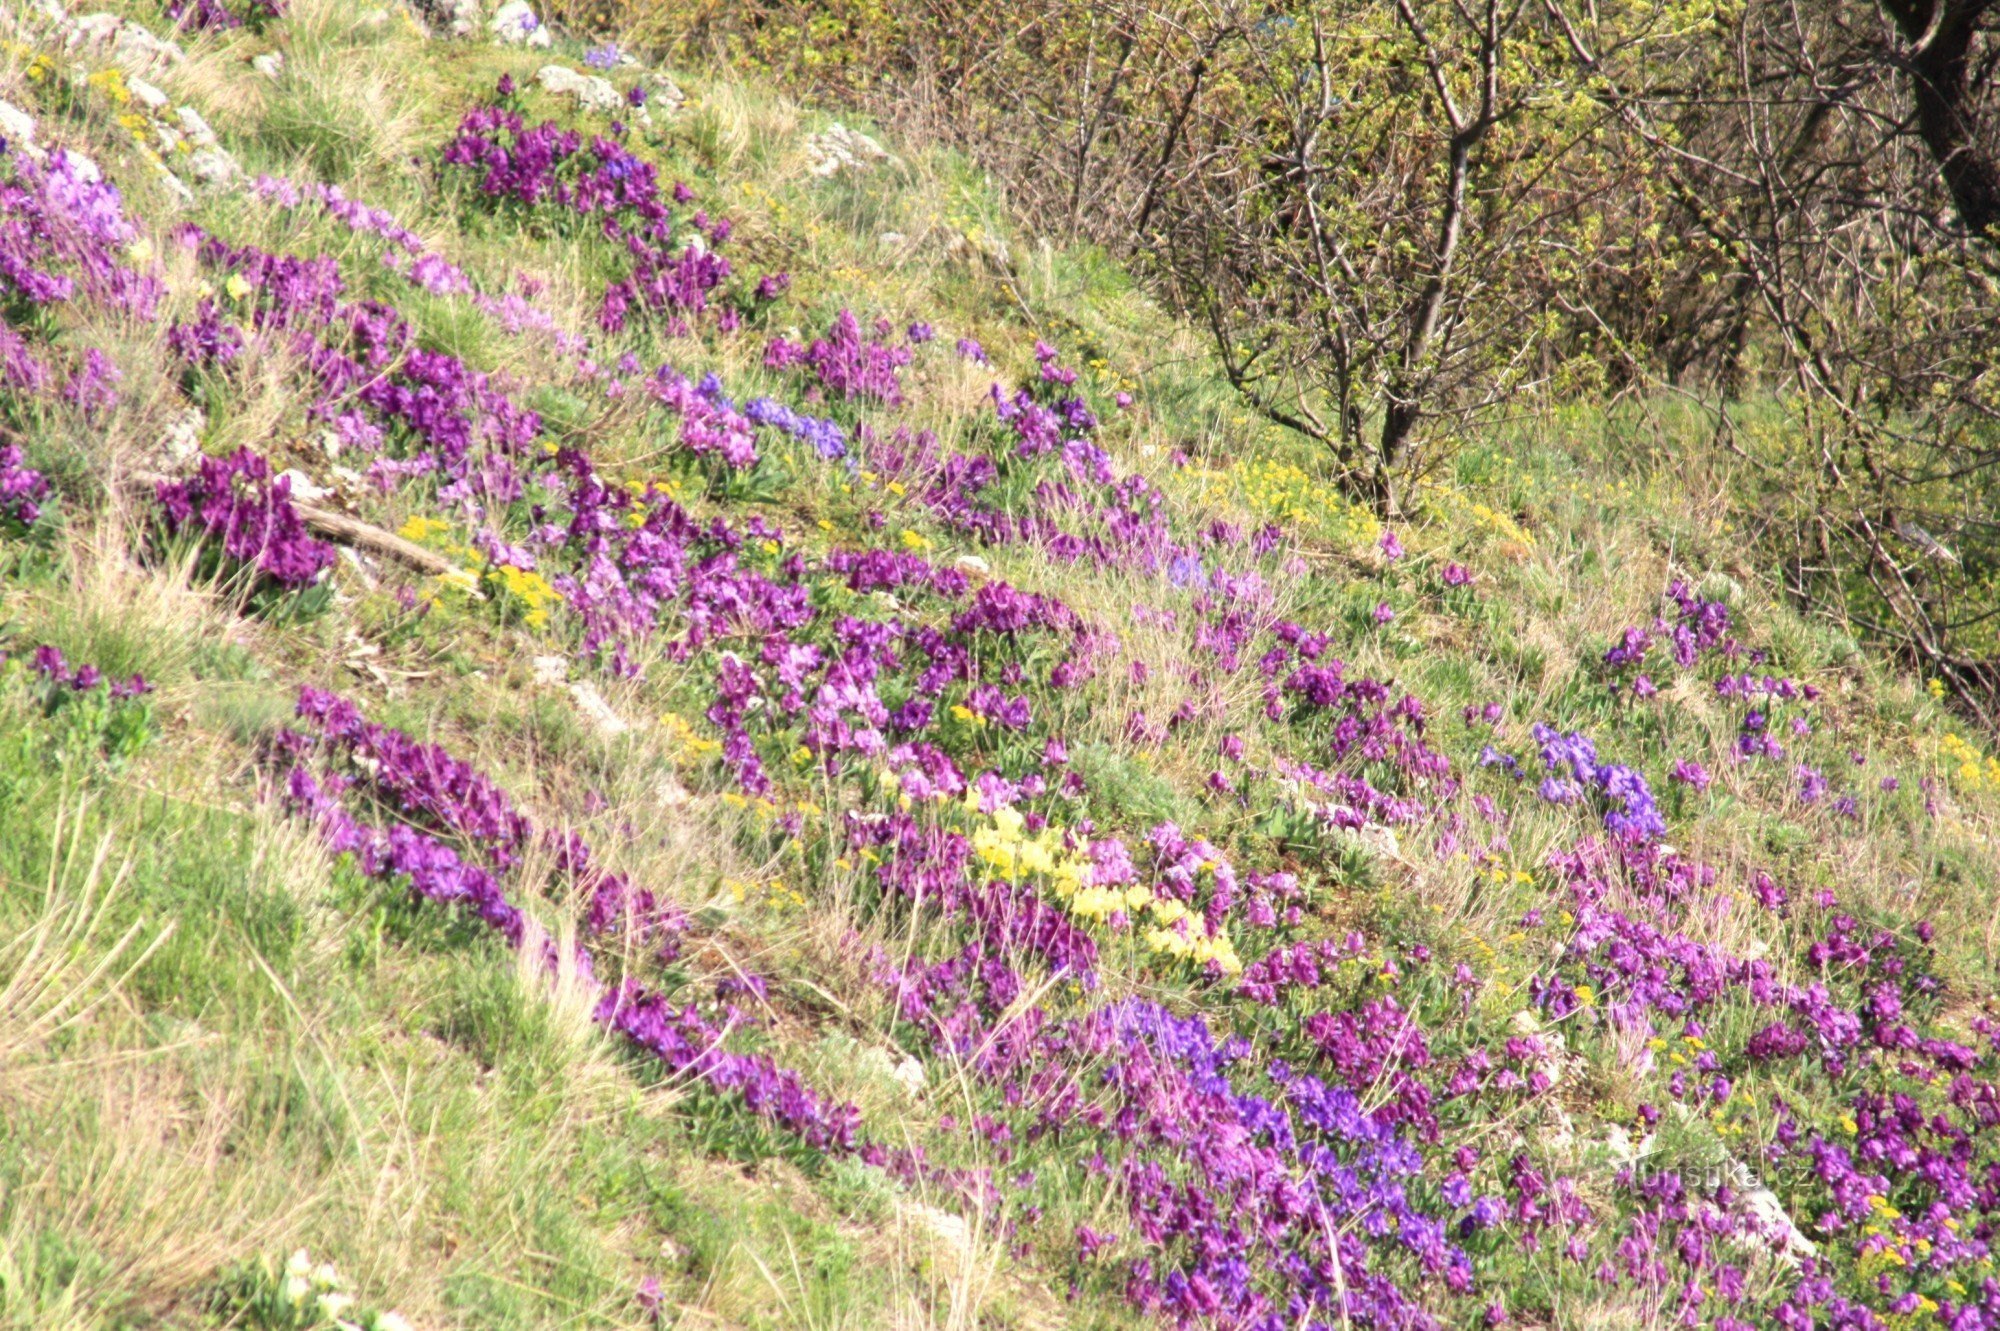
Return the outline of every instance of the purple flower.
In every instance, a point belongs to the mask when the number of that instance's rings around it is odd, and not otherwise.
[[[1681,759],[1675,761],[1669,779],[1679,784],[1685,785],[1697,791],[1705,790],[1712,780],[1711,776],[1702,764],[1693,760]]]
[[[866,337],[855,314],[843,308],[826,334],[803,348],[783,337],[773,338],[767,346],[763,364],[768,368],[780,370],[804,365],[814,372],[820,385],[848,400],[871,399],[894,407],[903,401],[900,371],[910,363],[911,354],[907,347],[892,347]]]
[[[1559,805],[1574,804],[1582,798],[1582,789],[1575,781],[1550,775],[1542,781],[1538,790],[1539,797],[1546,802]]]
[[[1109,1232],[1100,1233],[1085,1225],[1078,1225],[1075,1231],[1079,1260],[1086,1262],[1092,1261],[1100,1250],[1115,1245],[1118,1239],[1118,1234]]]
[[[167,533],[194,532],[219,542],[224,553],[238,564],[253,568],[276,585],[293,590],[315,584],[335,561],[332,548],[310,536],[290,499],[290,481],[284,477],[272,478],[267,460],[245,448],[227,458],[203,457],[194,477],[178,482],[162,482],[158,487],[158,499]]]
[[[49,492],[49,484],[42,473],[25,465],[23,451],[18,444],[0,443],[0,515],[22,527],[32,527],[41,515],[41,502]]]

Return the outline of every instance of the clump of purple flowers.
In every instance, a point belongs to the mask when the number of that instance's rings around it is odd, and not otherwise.
[[[23,449],[16,443],[0,443],[0,517],[21,529],[33,526],[41,516],[41,506],[50,491],[49,483],[41,472],[26,465]]]
[[[439,748],[365,721],[351,702],[310,687],[301,692],[297,713],[310,730],[282,735],[278,749],[294,763],[285,777],[286,801],[314,823],[331,851],[351,855],[364,875],[406,881],[413,896],[442,904],[464,906],[515,949],[538,944],[551,967],[562,961],[553,941],[536,929],[508,892],[502,876],[515,869],[533,828],[496,784]],[[588,954],[577,954],[576,970],[598,995],[593,1017],[658,1060],[669,1074],[686,1075],[716,1092],[737,1095],[752,1113],[790,1132],[815,1149],[908,1169],[912,1164],[859,1141],[859,1109],[824,1097],[765,1055],[734,1053],[723,1046],[735,1017],[720,1028],[691,1005],[676,1005],[631,977],[599,986]],[[617,876],[594,870],[580,838],[552,835],[557,865],[592,890],[591,933],[617,933],[635,921],[650,935],[682,933],[686,918]],[[440,835],[403,821],[382,829],[355,818],[344,799],[364,782],[401,813],[464,842],[492,868],[467,860]],[[309,763],[343,756],[364,775],[315,774]]]
[[[1604,814],[1604,825],[1614,833],[1641,841],[1665,836],[1666,828],[1644,776],[1628,766],[1600,762],[1592,741],[1577,732],[1564,733],[1539,722],[1531,730],[1549,775],[1540,786],[1542,799],[1557,804],[1576,803],[1588,789],[1597,791],[1609,807]]]
[[[656,400],[680,418],[680,440],[694,456],[717,455],[732,468],[746,470],[755,467],[758,461],[750,418],[736,411],[722,391],[719,379],[711,373],[697,385],[664,364],[647,381],[648,390]]]
[[[631,153],[614,138],[600,135],[589,138],[547,122],[530,127],[517,112],[502,106],[484,106],[467,113],[441,157],[443,165],[477,175],[477,193],[491,206],[507,208],[531,223],[575,221],[622,250],[632,264],[627,275],[606,285],[598,321],[607,332],[623,331],[634,311],[662,317],[670,334],[687,332],[687,319],[709,309],[710,293],[732,275],[731,263],[715,251],[732,233],[732,223],[697,213],[688,221],[693,237],[676,249],[671,206],[663,195],[653,166]]]
[[[867,399],[894,406],[904,401],[899,372],[912,360],[908,346],[895,346],[865,335],[855,314],[843,308],[825,334],[803,347],[781,336],[770,340],[763,361],[768,368],[781,369],[802,365],[813,371],[822,387],[846,399]]]
[[[335,560],[331,547],[311,537],[291,500],[289,477],[272,477],[267,460],[245,448],[226,458],[204,457],[194,475],[184,481],[160,483],[158,498],[169,535],[190,533],[219,542],[225,555],[284,589],[302,589],[316,584]]]
[[[808,445],[824,460],[837,460],[848,456],[848,442],[846,433],[838,423],[830,418],[816,417],[800,412],[770,397],[758,397],[743,406],[743,414],[754,423],[776,429]]]
[[[168,17],[181,27],[196,30],[228,30],[246,26],[258,28],[285,15],[285,0],[241,0],[235,9],[222,0],[169,0],[166,10]]]
[[[142,674],[136,673],[122,680],[108,679],[97,666],[90,664],[72,665],[57,647],[44,645],[37,648],[29,659],[32,669],[54,688],[76,692],[86,692],[108,683],[110,697],[118,700],[135,699],[153,691],[153,687]]]

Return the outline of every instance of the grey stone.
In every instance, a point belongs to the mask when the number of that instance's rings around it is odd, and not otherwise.
[[[505,43],[526,45],[537,48],[546,48],[551,45],[552,36],[546,24],[541,21],[527,0],[505,0],[495,11],[487,26],[494,38]]]

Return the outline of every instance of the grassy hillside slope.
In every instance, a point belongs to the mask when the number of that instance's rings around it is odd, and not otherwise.
[[[17,0],[0,17],[0,1325],[24,1327],[710,1327],[1987,1326],[2000,1318],[1990,1245],[2000,1194],[1993,995],[2000,766],[1931,689],[1787,608],[1733,535],[1728,471],[1611,413],[1569,407],[1465,447],[1394,531],[1338,497],[1313,454],[1235,414],[1199,343],[1101,259],[1019,234],[989,182],[950,154],[873,141],[719,70],[650,70],[605,47],[522,29],[452,38],[389,6],[116,3],[102,16]]]

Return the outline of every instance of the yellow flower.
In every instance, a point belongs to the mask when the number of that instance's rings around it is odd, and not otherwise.
[[[522,622],[533,629],[545,626],[549,617],[548,607],[563,600],[560,594],[538,573],[503,564],[489,570],[489,574],[506,594],[523,605]]]
[[[130,102],[132,95],[125,82],[122,71],[114,66],[94,73],[87,78],[86,82],[121,105]]]
[[[721,746],[719,741],[703,737],[694,730],[691,724],[674,712],[661,715],[660,722],[685,755],[699,756],[718,751]]]
[[[422,515],[413,515],[402,525],[397,534],[407,540],[420,543],[426,542],[432,535],[448,530],[448,524]]]
[[[252,285],[239,273],[230,275],[225,284],[225,291],[231,299],[241,301],[250,294],[253,289]]]

